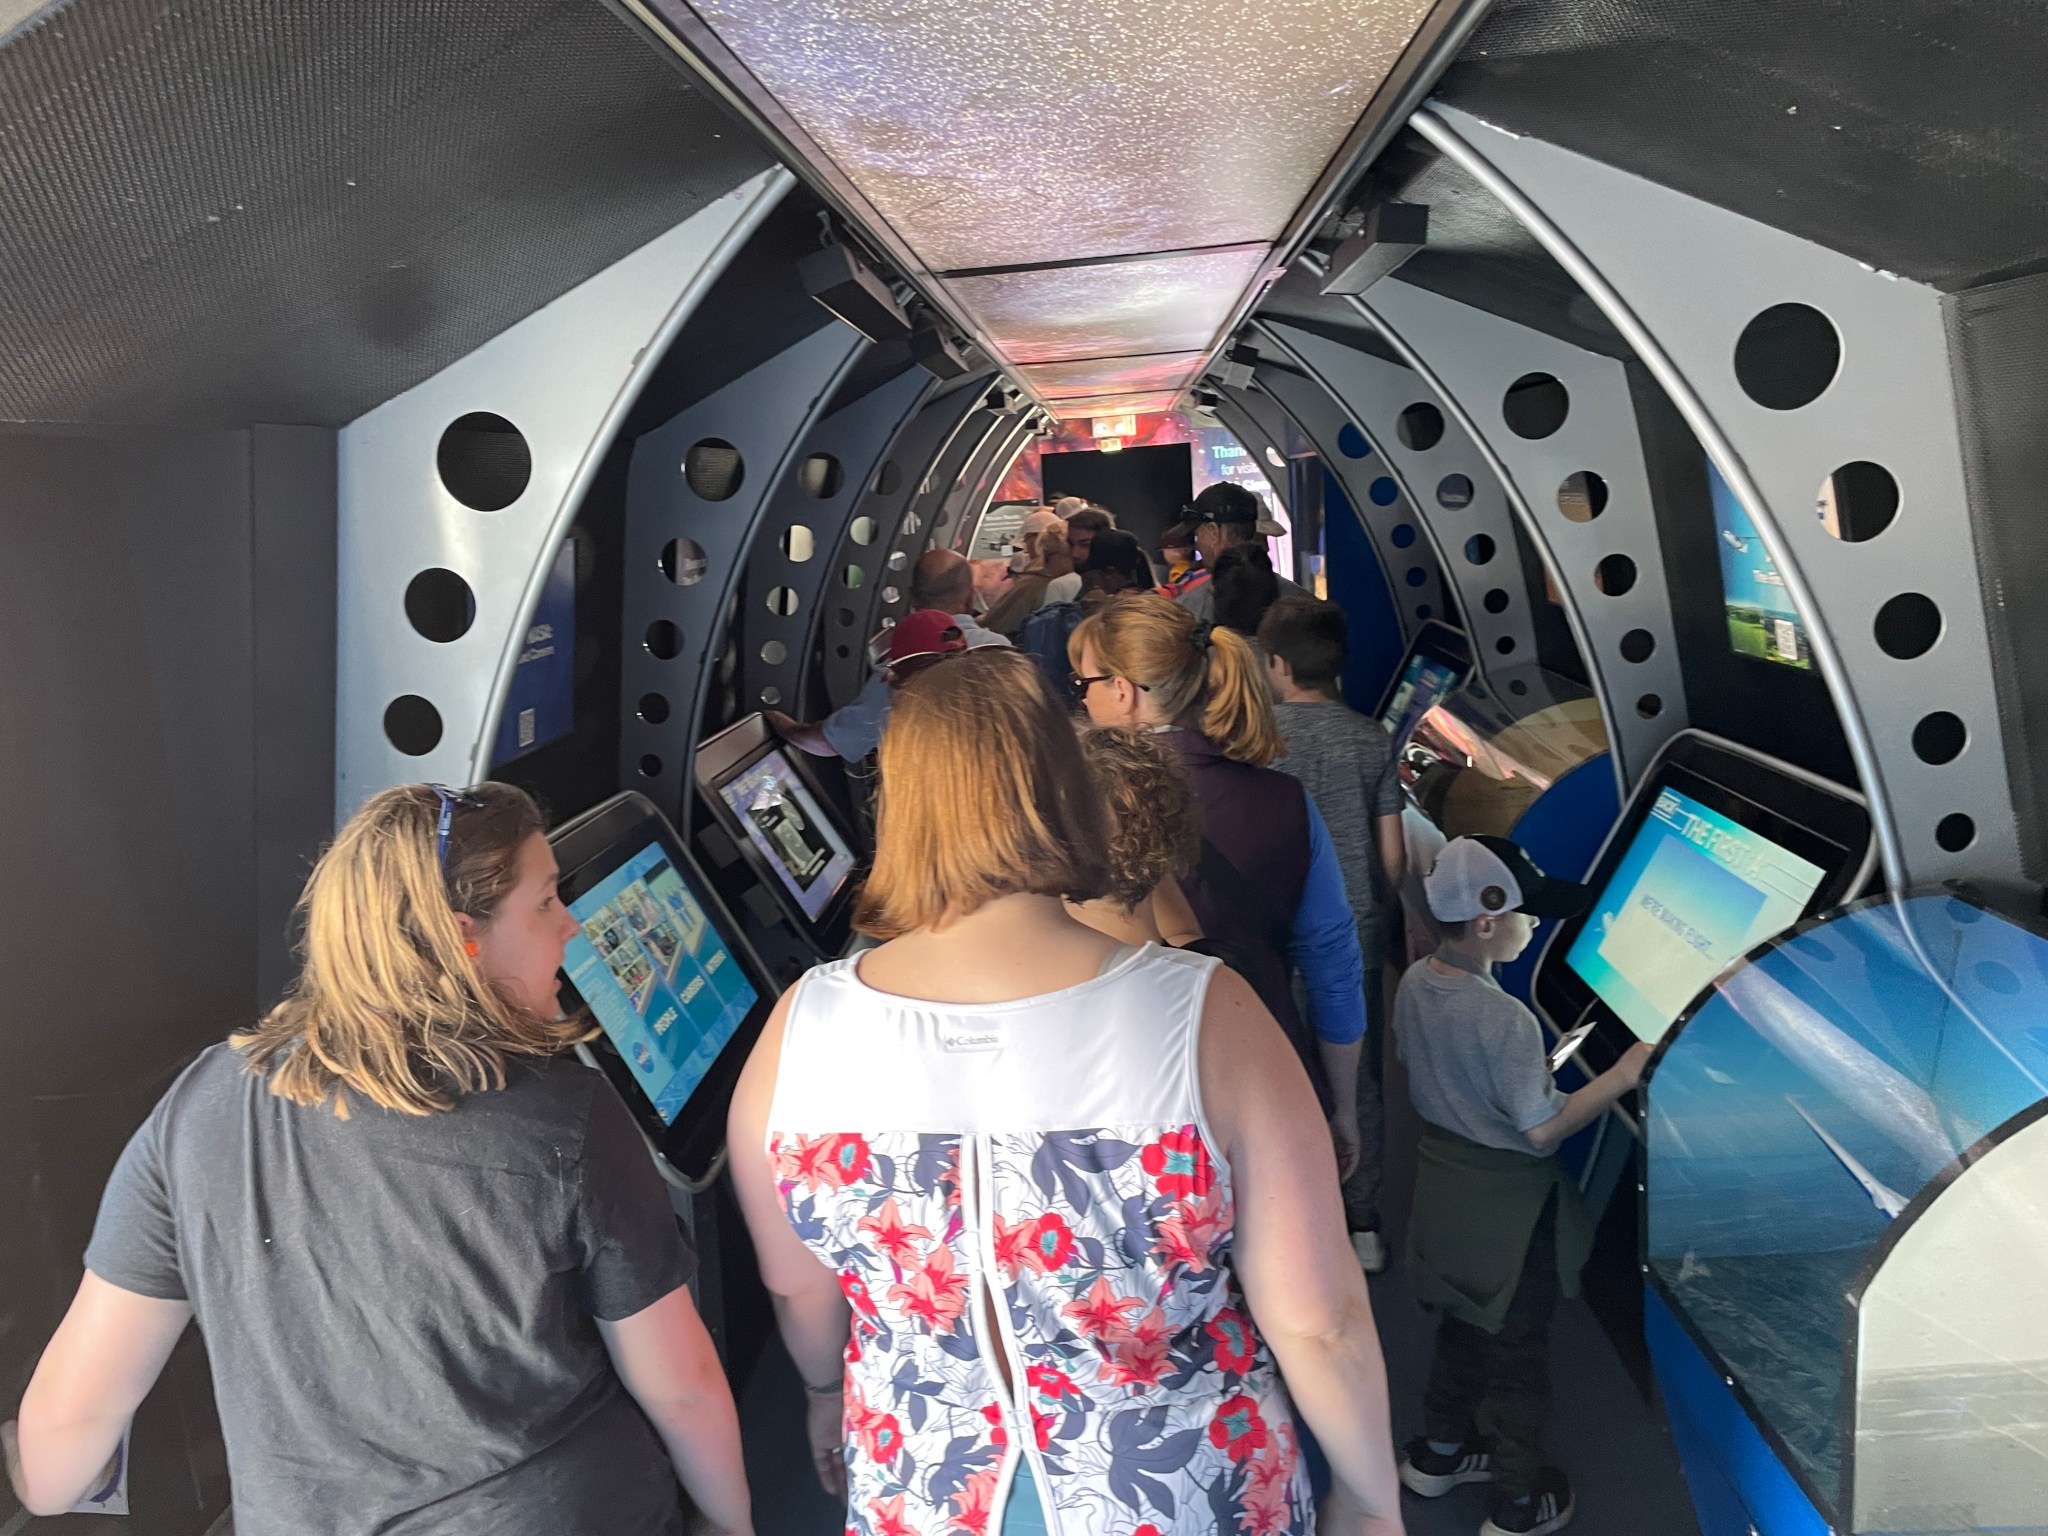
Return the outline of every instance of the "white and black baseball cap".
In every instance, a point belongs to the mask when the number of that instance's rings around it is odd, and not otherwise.
[[[1588,886],[1547,876],[1521,848],[1507,839],[1484,835],[1459,836],[1446,844],[1423,882],[1430,913],[1441,922],[1456,922],[1519,910],[1538,918],[1569,918],[1587,909],[1592,894]]]

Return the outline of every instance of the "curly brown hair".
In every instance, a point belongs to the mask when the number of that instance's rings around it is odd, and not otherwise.
[[[1198,862],[1201,833],[1200,813],[1190,775],[1177,756],[1154,733],[1127,727],[1083,727],[1080,732],[1083,755],[1090,775],[1108,809],[1110,821],[1108,897],[1128,913],[1146,900],[1165,878],[1187,873]]]

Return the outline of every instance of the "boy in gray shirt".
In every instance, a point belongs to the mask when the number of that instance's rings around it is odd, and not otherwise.
[[[1283,596],[1268,609],[1257,630],[1287,755],[1273,765],[1301,781],[1327,825],[1344,876],[1363,962],[1367,1027],[1356,1077],[1355,1135],[1345,1136],[1348,1126],[1332,1122],[1342,1160],[1355,1149],[1356,1162],[1343,1181],[1344,1202],[1354,1250],[1368,1275],[1384,1270],[1387,1254],[1380,1232],[1379,1202],[1384,1148],[1383,1067],[1385,1016],[1382,976],[1385,942],[1382,903],[1404,878],[1405,850],[1401,819],[1404,800],[1390,740],[1378,722],[1347,707],[1338,696],[1337,683],[1347,649],[1345,616],[1338,605],[1303,596]]]
[[[1504,839],[1476,835],[1448,842],[1423,882],[1431,914],[1444,927],[1441,946],[1403,975],[1392,1023],[1416,1110],[1424,1122],[1408,1248],[1408,1275],[1418,1298],[1439,1317],[1434,1359],[1424,1399],[1425,1433],[1406,1448],[1399,1472],[1405,1487],[1431,1498],[1467,1482],[1493,1481],[1493,1508],[1480,1536],[1548,1536],[1570,1522],[1574,1499],[1565,1473],[1544,1461],[1549,1325],[1559,1294],[1573,1295],[1592,1239],[1591,1222],[1553,1157],[1558,1145],[1637,1085],[1651,1048],[1639,1041],[1608,1071],[1567,1097],[1552,1082],[1542,1029],[1532,1012],[1498,987],[1492,969],[1526,949],[1538,918],[1571,916],[1586,907],[1585,887],[1547,877],[1519,847]]]

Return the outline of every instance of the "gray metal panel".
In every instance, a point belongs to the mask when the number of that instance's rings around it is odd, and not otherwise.
[[[341,434],[336,813],[343,820],[372,793],[396,783],[424,779],[468,784],[488,773],[497,717],[546,576],[583,493],[653,363],[750,232],[794,183],[786,171],[768,171],[424,382],[355,421]],[[501,511],[478,512],[456,501],[436,474],[436,450],[449,423],[478,411],[496,413],[520,428],[532,455],[532,474],[523,494]],[[475,622],[458,640],[440,644],[419,635],[405,619],[404,591],[419,571],[439,567],[463,577],[475,599]],[[437,710],[443,729],[438,745],[421,756],[402,754],[385,736],[384,715],[393,700],[406,694],[423,698]]]
[[[1686,702],[1659,533],[1625,369],[1617,360],[1420,288],[1392,280],[1376,285],[1355,303],[1398,348],[1408,351],[1448,414],[1444,444],[1457,435],[1484,463],[1504,511],[1520,519],[1560,596],[1602,708],[1624,795],[1666,740],[1687,724]],[[1571,405],[1563,425],[1546,438],[1527,439],[1508,429],[1501,407],[1510,384],[1534,371],[1550,374],[1566,387]],[[1606,510],[1589,522],[1572,521],[1560,511],[1560,494],[1567,475],[1596,472],[1609,488]],[[1628,592],[1613,596],[1598,590],[1594,569],[1612,555],[1628,557],[1637,578]],[[1636,631],[1649,635],[1655,647],[1643,661],[1631,662],[1622,655],[1621,638]],[[1398,463],[1404,453],[1397,438],[1387,449]]]
[[[777,487],[793,472],[804,436],[867,345],[865,338],[836,319],[640,438],[633,451],[626,512],[620,758],[620,781],[638,789],[680,822],[693,780],[692,766],[711,691],[735,636],[734,610],[746,586],[741,578],[766,506]],[[723,500],[707,501],[691,489],[682,471],[692,446],[710,438],[738,449],[745,470],[737,492]],[[702,579],[680,586],[662,573],[663,547],[679,536],[696,541],[705,563]],[[670,659],[659,658],[649,646],[653,625],[674,625],[681,649]],[[640,703],[647,694],[664,699],[667,713],[657,720],[645,719]]]
[[[1424,452],[1404,446],[1397,427],[1403,409],[1431,397],[1428,380],[1414,371],[1289,325],[1265,321],[1261,329],[1307,373],[1340,400],[1349,416],[1374,425],[1370,435],[1436,552],[1441,577],[1452,584],[1478,670],[1491,692],[1505,701],[1509,694],[1495,674],[1536,660],[1537,650],[1528,594],[1523,588],[1507,499],[1492,468],[1465,433],[1447,419],[1443,439]],[[1455,473],[1470,481],[1469,499],[1460,507],[1438,494],[1443,481]],[[1518,713],[1552,701],[1519,696],[1509,707]],[[1493,591],[1502,593],[1507,606],[1490,612],[1485,599]]]
[[[1326,468],[1337,477],[1370,539],[1389,587],[1404,638],[1411,640],[1425,621],[1446,619],[1442,558],[1428,535],[1426,523],[1375,446],[1377,439],[1347,413],[1341,399],[1317,380],[1297,368],[1266,359],[1255,369],[1254,384],[1282,407],[1317,450]],[[1357,458],[1345,451],[1347,425],[1368,451]],[[1239,397],[1249,402],[1256,397],[1240,390]],[[1275,353],[1285,352],[1278,342],[1271,343]]]
[[[1572,273],[1664,386],[1753,520],[1809,630],[1814,658],[1833,695],[1876,822],[1888,884],[1962,877],[2009,887],[2023,880],[1968,511],[1940,295],[1812,243],[1534,139],[1514,137],[1447,108],[1417,113],[1414,126],[1488,185]],[[1809,405],[1780,412],[1755,403],[1734,377],[1733,350],[1746,325],[1766,308],[1791,301],[1813,306],[1831,319],[1841,339],[1842,363],[1831,385]],[[1884,466],[1902,491],[1898,519],[1879,536],[1855,545],[1832,539],[1812,513],[1822,482],[1840,466],[1860,460]],[[1876,644],[1874,620],[1884,602],[1912,592],[1932,600],[1943,619],[1937,643],[1913,660],[1895,660]],[[1959,757],[1939,766],[1921,762],[1910,743],[1916,722],[1937,707],[1961,716],[1970,739]],[[1936,825],[1959,813],[1974,823],[1973,841],[1953,853],[1936,843]]]
[[[964,551],[971,549],[997,489],[1023,451],[1033,431],[1033,413],[1028,409],[1001,419],[956,480],[938,499],[923,540],[918,539],[919,530],[911,518],[898,533],[898,545],[914,554],[927,544],[936,547],[956,546]]]
[[[1284,416],[1270,400],[1261,402],[1273,413],[1268,415],[1254,414],[1251,404],[1260,397],[1218,389],[1219,401],[1214,410],[1218,421],[1256,461],[1283,508],[1292,511],[1287,506],[1288,481],[1283,440],[1277,434],[1276,418]],[[1282,459],[1279,465],[1274,464],[1268,453]]]
[[[865,541],[854,539],[852,521],[836,547],[810,641],[821,649],[826,696],[819,702],[821,714],[853,700],[868,672],[864,649],[870,631],[863,627],[872,605],[872,589],[884,564],[893,533],[929,487],[941,459],[979,423],[984,428],[990,418],[982,405],[993,374],[981,374],[929,399],[888,450],[888,460],[900,471],[889,489],[873,483],[856,514],[870,520]],[[860,576],[850,584],[847,573],[858,570]]]
[[[845,539],[854,516],[867,502],[886,451],[937,380],[913,364],[900,375],[816,423],[806,435],[759,523],[746,559],[745,594],[736,619],[740,712],[776,707],[797,713],[803,683],[811,673],[812,648],[823,637],[819,621],[843,584],[843,572],[832,569],[831,556]],[[829,455],[840,467],[841,481],[834,494],[821,499],[804,489],[802,467],[813,455]],[[801,527],[811,553],[802,561],[791,559],[788,540]],[[787,614],[767,601],[778,588],[795,595],[797,605]]]

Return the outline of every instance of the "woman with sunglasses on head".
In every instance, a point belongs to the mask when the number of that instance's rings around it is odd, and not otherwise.
[[[410,1536],[555,1536],[567,1532],[680,1534],[679,1477],[710,1530],[745,1534],[752,1526],[735,1409],[713,1347],[685,1286],[695,1262],[630,1115],[602,1076],[563,1053],[589,1031],[560,1013],[556,974],[576,922],[557,894],[559,873],[534,801],[511,785],[485,784],[459,794],[424,784],[385,790],[352,818],[317,864],[302,900],[304,965],[293,992],[256,1027],[204,1052],[172,1085],[123,1154],[104,1193],[79,1292],[37,1368],[5,1447],[17,1498],[36,1514],[65,1510],[95,1481],[188,1322],[197,1320],[210,1357],[241,1536],[405,1531]]]
[[[1205,934],[1224,945],[1296,1048],[1330,1124],[1343,1177],[1355,1166],[1359,1145],[1354,1090],[1365,1028],[1362,961],[1338,860],[1327,829],[1299,782],[1267,766],[1283,752],[1264,672],[1248,640],[1234,631],[1199,620],[1186,608],[1153,593],[1124,599],[1081,621],[1068,649],[1083,707],[1095,725],[1141,727],[1157,732],[1189,767],[1201,811],[1202,838],[1195,870],[1181,885]],[[1290,975],[1302,973],[1313,1026],[1295,1007]]]
[[[903,687],[884,733],[875,863],[855,919],[881,946],[813,969],[778,1003],[737,1086],[728,1127],[733,1179],[788,1350],[807,1386],[815,1467],[854,1531],[1037,1536],[1399,1536],[1401,1525],[1381,1359],[1368,1293],[1345,1237],[1332,1157],[1294,1058],[1246,984],[1213,960],[1096,932],[1062,905],[1106,893],[1108,827],[1071,724],[1029,659],[989,647],[936,666]],[[1328,1454],[1335,1486],[1319,1512],[1313,1507],[1296,1412]]]

